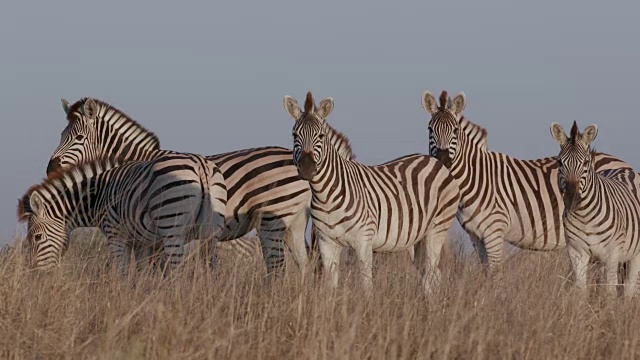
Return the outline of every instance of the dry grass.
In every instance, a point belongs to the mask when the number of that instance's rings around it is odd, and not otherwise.
[[[348,358],[470,358],[548,359],[553,358],[632,358],[640,354],[640,309],[638,301],[608,298],[599,291],[593,291],[589,299],[581,299],[564,279],[568,266],[565,253],[519,253],[506,263],[504,285],[498,288],[485,279],[475,258],[447,257],[444,262],[446,284],[429,300],[420,293],[416,274],[404,254],[375,256],[374,299],[367,301],[357,286],[352,264],[344,264],[340,288],[335,292],[310,281],[303,283],[293,270],[270,286],[263,285],[261,263],[247,264],[221,260],[221,268],[215,279],[200,272],[191,278],[180,275],[166,280],[156,274],[138,274],[126,279],[117,276],[108,265],[104,247],[100,241],[88,244],[76,241],[66,258],[62,268],[50,274],[33,273],[25,268],[21,257],[13,251],[4,251],[0,256],[0,358],[98,358],[102,359],[135,358],[318,358],[325,359]]]

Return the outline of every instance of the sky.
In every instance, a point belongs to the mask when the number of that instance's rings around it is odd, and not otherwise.
[[[548,132],[551,122],[560,122],[567,130],[575,119],[581,128],[592,123],[598,124],[597,149],[618,156],[640,170],[640,156],[635,148],[639,126],[634,105],[640,79],[639,2],[582,0],[517,2],[504,0],[470,1],[334,1],[178,1],[157,0],[93,2],[64,0],[38,3],[10,0],[0,13],[0,115],[4,129],[0,134],[0,244],[12,241],[16,227],[15,210],[18,198],[32,185],[42,180],[50,156],[66,123],[60,100],[61,96],[72,102],[89,95],[114,105],[157,134],[164,149],[210,154],[266,145],[292,147],[291,130],[293,123],[282,107],[283,96],[292,95],[302,104],[306,91],[311,90],[317,100],[332,96],[336,106],[328,121],[350,138],[359,161],[369,164],[380,163],[405,154],[428,151],[427,115],[421,107],[421,95],[426,89],[437,95],[445,88],[451,95],[463,90],[467,98],[466,116],[489,130],[489,149],[528,159],[554,155],[560,151]]]

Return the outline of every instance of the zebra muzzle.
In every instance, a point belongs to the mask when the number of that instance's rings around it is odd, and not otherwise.
[[[575,209],[575,208],[579,202],[580,198],[579,191],[579,184],[575,183],[567,182],[565,185],[563,193],[563,200],[566,211],[571,211]]]
[[[300,159],[297,165],[298,173],[301,179],[309,181],[315,176],[317,171],[315,162],[313,158],[313,154],[310,152],[303,152],[300,157]]]
[[[46,174],[48,175],[53,172],[59,169],[61,165],[60,159],[56,157],[51,159],[50,160],[46,170]]]
[[[435,153],[435,158],[441,162],[446,168],[450,168],[452,161],[451,157],[450,157],[448,149],[437,149]]]

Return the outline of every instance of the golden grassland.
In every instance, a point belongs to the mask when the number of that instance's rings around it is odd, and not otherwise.
[[[442,258],[443,284],[433,296],[426,298],[420,290],[418,278],[406,254],[379,254],[374,257],[374,295],[369,301],[359,288],[355,264],[350,258],[342,265],[341,286],[335,292],[310,277],[302,280],[292,263],[284,276],[265,286],[261,261],[235,261],[229,256],[222,256],[215,277],[202,266],[164,278],[158,273],[140,271],[124,279],[111,268],[103,241],[74,240],[61,268],[49,273],[29,271],[19,251],[7,247],[0,255],[0,358],[184,359],[188,358],[245,359],[311,358],[315,359],[496,358],[520,359],[633,358],[640,355],[640,299],[625,300],[607,297],[600,288],[592,288],[588,299],[580,297],[565,277],[569,270],[566,252],[545,253],[519,252],[505,263],[503,285],[494,284],[486,278],[475,256],[463,256],[455,247]]]

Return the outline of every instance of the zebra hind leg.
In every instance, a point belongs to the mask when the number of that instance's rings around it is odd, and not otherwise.
[[[119,273],[123,276],[127,277],[129,273],[129,269],[132,252],[132,247],[131,242],[125,239],[119,238],[121,237],[107,236],[107,247],[112,255],[115,261],[115,265]]]

